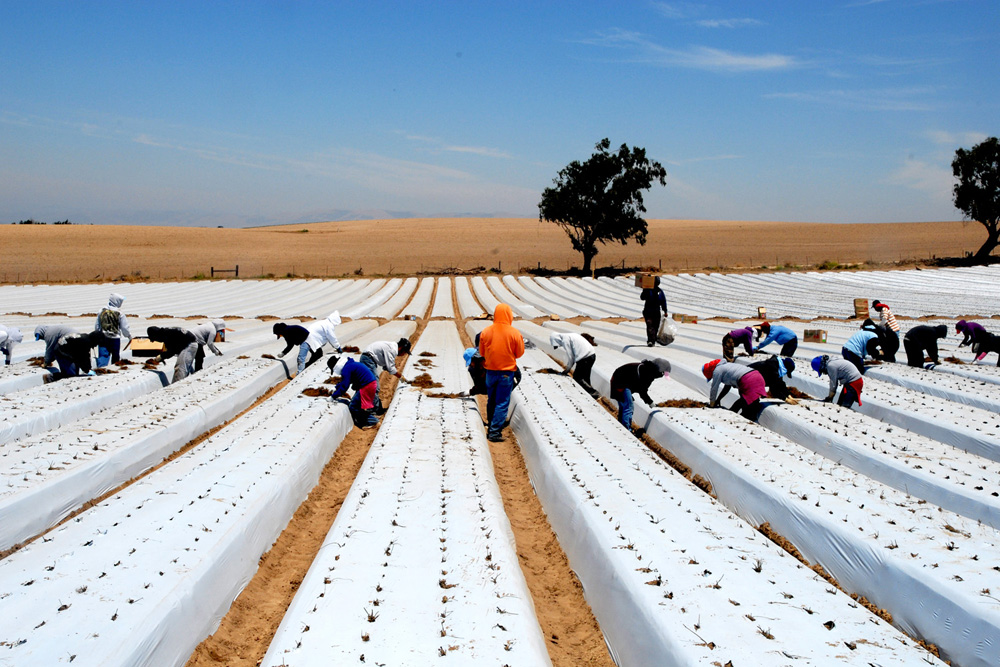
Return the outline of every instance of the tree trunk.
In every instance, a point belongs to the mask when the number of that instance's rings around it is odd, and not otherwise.
[[[976,253],[973,259],[978,263],[987,264],[993,251],[1000,243],[1000,225],[994,225],[992,226],[987,226],[988,238]]]
[[[597,249],[591,249],[582,251],[583,257],[583,262],[582,273],[589,275],[591,272],[591,266],[592,260],[597,254]]]

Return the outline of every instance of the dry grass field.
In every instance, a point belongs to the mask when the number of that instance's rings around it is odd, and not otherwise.
[[[209,274],[211,267],[230,269],[239,264],[241,278],[297,276],[396,275],[480,267],[512,273],[539,266],[562,271],[582,261],[559,226],[532,218],[482,219],[408,219],[336,222],[244,229],[125,226],[29,225],[0,225],[0,246],[5,249],[0,281],[24,283],[37,282],[182,279]],[[602,245],[595,265],[661,266],[664,271],[702,270],[708,267],[747,268],[818,265],[825,262],[891,264],[902,261],[957,256],[977,249],[986,236],[981,224],[958,222],[866,224],[793,223],[745,221],[650,220],[647,244]]]

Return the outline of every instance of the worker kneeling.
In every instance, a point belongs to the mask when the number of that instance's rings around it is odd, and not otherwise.
[[[348,357],[340,371],[341,380],[335,387],[331,400],[336,400],[347,392],[348,388],[352,388],[355,392],[348,405],[354,424],[360,428],[364,428],[376,425],[378,420],[374,413],[377,384],[375,375],[367,366]],[[335,369],[340,358],[335,356],[327,362],[331,373],[335,373]]]

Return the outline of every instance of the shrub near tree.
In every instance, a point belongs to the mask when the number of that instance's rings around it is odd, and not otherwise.
[[[991,137],[967,150],[959,148],[952,163],[953,174],[959,181],[954,187],[954,205],[963,212],[966,219],[975,220],[986,227],[988,235],[987,239],[974,256],[976,262],[987,263],[992,252],[1000,243],[1000,148],[997,137]]]
[[[646,242],[647,225],[641,214],[646,212],[643,201],[643,192],[650,189],[656,181],[665,186],[667,172],[658,162],[647,159],[645,148],[630,148],[623,143],[616,153],[609,152],[610,142],[606,137],[596,145],[596,151],[586,162],[573,161],[559,172],[553,187],[544,189],[539,206],[539,220],[556,223],[568,234],[574,249],[583,254],[583,272],[590,273],[592,260],[598,254],[597,243],[620,242],[623,246],[633,237],[641,246]]]

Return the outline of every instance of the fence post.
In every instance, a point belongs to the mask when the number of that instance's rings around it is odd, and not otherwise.
[[[239,265],[236,265],[235,268],[235,277],[238,278],[239,274]]]
[[[210,269],[210,273],[212,278],[214,278],[214,267],[213,265]]]

